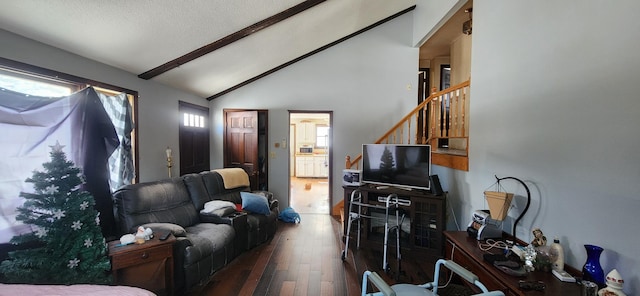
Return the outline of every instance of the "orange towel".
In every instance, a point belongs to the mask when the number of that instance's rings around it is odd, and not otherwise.
[[[220,174],[223,180],[225,189],[231,189],[246,186],[250,186],[249,178],[246,172],[241,168],[226,168],[222,169],[218,169],[212,170]]]

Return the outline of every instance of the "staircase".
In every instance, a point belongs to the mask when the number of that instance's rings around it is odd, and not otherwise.
[[[468,115],[470,79],[464,82],[438,92],[433,91],[431,95],[410,112],[374,143],[397,144],[430,144],[432,148],[432,164],[468,171]],[[362,158],[361,153],[353,159],[347,155],[344,168],[351,169],[358,169]],[[343,213],[343,200],[333,207],[332,214],[340,217]]]

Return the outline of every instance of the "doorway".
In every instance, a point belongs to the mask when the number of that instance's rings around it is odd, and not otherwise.
[[[332,147],[331,135],[332,111],[290,111],[290,132],[289,136],[290,180],[289,205],[299,213],[314,214],[330,214],[332,201],[331,195]]]
[[[209,141],[209,125],[207,121],[209,114],[209,108],[196,105],[180,101],[179,104],[180,121],[179,130],[179,155],[180,159],[179,168],[179,176],[191,173],[197,173],[210,170]]]

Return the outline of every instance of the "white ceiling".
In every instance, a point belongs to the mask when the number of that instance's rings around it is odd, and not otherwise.
[[[121,69],[136,75],[143,73],[303,2],[299,0],[198,0],[186,1],[164,0],[108,0],[3,0],[0,12],[0,28]],[[386,18],[415,5],[416,0],[328,0],[294,16],[179,67],[151,79],[206,98],[221,92]]]

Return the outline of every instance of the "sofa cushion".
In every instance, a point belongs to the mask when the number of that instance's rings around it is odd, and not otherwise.
[[[121,233],[130,233],[135,232],[137,227],[143,224],[150,223],[170,223],[179,225],[184,228],[195,224],[199,222],[198,214],[181,177],[164,180],[127,185],[123,186],[114,193],[114,196],[117,208]]]
[[[235,231],[231,225],[221,224],[200,223],[186,228],[187,232],[187,237],[191,242],[192,248],[188,248],[185,260],[185,264],[190,264],[196,262],[222,248],[233,243],[233,239],[235,238]]]
[[[198,210],[202,210],[206,202],[210,201],[209,195],[206,188],[201,175],[196,173],[191,174],[187,174],[182,176],[185,185],[189,193],[191,199],[197,211]]]
[[[256,213],[266,215],[270,215],[270,210],[268,201],[266,197],[262,195],[248,192],[241,192],[240,194],[242,198],[242,206],[243,210],[248,211],[252,213]]]
[[[224,182],[220,174],[214,171],[206,171],[199,174],[202,176],[202,181],[207,191],[209,200],[224,200],[232,202],[235,204],[241,204],[242,200],[240,194],[240,192],[249,190],[249,187],[240,187],[232,189],[224,189]]]

